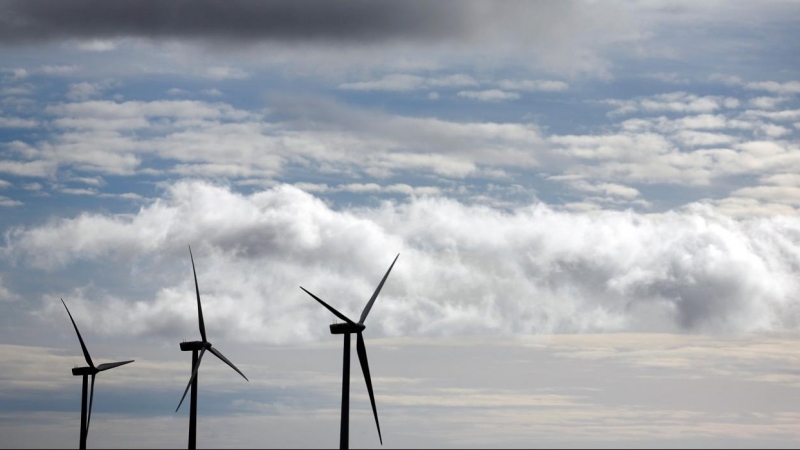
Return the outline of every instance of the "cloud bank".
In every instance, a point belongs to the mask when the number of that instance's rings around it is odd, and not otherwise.
[[[161,2],[149,0],[108,2],[85,0],[68,3],[48,0],[5,1],[0,4],[0,42],[18,42],[65,38],[100,39],[132,36],[154,38],[211,38],[244,41],[272,39],[293,41],[331,39],[339,41],[356,41],[468,39],[487,34],[493,27],[501,24],[514,26],[518,32],[523,30],[521,21],[513,18],[523,10],[533,21],[547,25],[545,18],[569,20],[575,13],[573,2],[551,2],[528,6],[523,2],[501,4],[479,1],[456,2],[449,0],[436,2],[410,1],[399,4],[367,0],[350,1],[302,0],[263,2],[248,0],[234,0],[223,2],[213,0]]]
[[[402,254],[368,322],[372,335],[403,335],[516,334],[633,331],[747,331],[796,329],[800,320],[800,219],[778,216],[738,221],[717,213],[712,207],[695,204],[678,211],[650,215],[631,212],[569,213],[539,203],[508,212],[437,197],[413,197],[405,203],[385,203],[377,207],[334,210],[307,192],[285,185],[247,195],[201,181],[181,181],[167,187],[165,196],[131,215],[89,214],[7,232],[3,255],[21,265],[59,271],[81,261],[112,266],[124,273],[131,271],[131,285],[151,284],[154,298],[129,298],[111,289],[90,296],[85,289],[45,296],[45,305],[63,295],[76,310],[92,307],[96,332],[187,336],[197,332],[186,244],[193,244],[210,333],[243,340],[282,343],[314,339],[326,334],[331,315],[298,289],[302,285],[349,315],[357,316],[396,253]]]
[[[66,2],[47,0],[0,0],[0,47],[67,41],[84,51],[105,52],[119,49],[123,41],[139,40],[180,42],[200,45],[206,49],[244,50],[248,47],[262,45],[250,56],[269,54],[269,60],[298,54],[298,45],[325,48],[324,54],[340,46],[357,46],[362,51],[381,47],[364,58],[372,62],[389,46],[417,60],[423,54],[454,55],[461,52],[498,55],[516,49],[539,57],[546,66],[573,73],[599,73],[607,76],[608,63],[599,51],[613,43],[634,43],[648,36],[633,11],[637,7],[614,3],[599,5],[589,2],[564,1],[554,2],[495,2],[476,0],[430,2],[414,0],[398,3],[369,0],[283,0],[268,2],[249,0],[216,1],[212,0],[159,2],[154,0],[108,2],[89,0]],[[412,47],[407,54],[402,47]]]

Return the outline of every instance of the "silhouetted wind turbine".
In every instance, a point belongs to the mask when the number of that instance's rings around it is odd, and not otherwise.
[[[371,380],[366,350],[362,333],[365,328],[364,322],[381,290],[399,255],[398,254],[389,268],[362,312],[359,322],[355,323],[319,298],[301,286],[300,288],[312,297],[345,323],[337,323],[330,325],[331,334],[344,334],[344,346],[343,369],[340,438],[340,449],[349,449],[349,396],[350,374],[350,333],[357,333],[357,352],[368,391],[380,441],[382,446],[382,440]]]
[[[98,373],[133,362],[133,360],[100,364],[95,367],[75,322],[63,299],[61,300],[67,311],[78,337],[86,361],[89,366],[85,367],[72,368],[72,372],[74,376],[83,376],[82,391],[81,416],[80,445],[80,449],[86,449],[86,445],[92,410],[95,377]],[[89,396],[88,409],[87,415],[87,401],[88,379],[91,375],[91,392]]]
[[[202,341],[184,342],[180,344],[181,351],[192,351],[192,375],[176,410],[178,411],[191,386],[190,412],[190,425],[188,449],[196,449],[196,426],[197,404],[198,378],[198,371],[203,355],[207,350],[213,354],[233,369],[249,382],[246,376],[218,350],[212,347],[211,343],[207,341],[195,267],[193,260],[193,256],[189,247],[196,289],[199,325]]]

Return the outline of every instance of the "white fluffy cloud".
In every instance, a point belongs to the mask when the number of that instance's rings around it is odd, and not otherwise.
[[[723,216],[710,207],[695,205],[681,211],[648,215],[629,212],[567,213],[537,204],[507,212],[435,197],[336,211],[304,191],[284,185],[245,196],[205,182],[184,181],[170,186],[165,197],[131,215],[87,214],[38,226],[11,230],[3,254],[22,265],[61,270],[77,260],[116,265],[123,272],[133,264],[137,285],[146,279],[156,294],[152,299],[128,299],[121,291],[92,296],[77,288],[73,293],[61,293],[80,309],[92,304],[99,330],[112,333],[184,335],[195,328],[191,280],[185,247],[193,243],[208,325],[215,333],[239,339],[278,342],[309,339],[323,334],[331,315],[298,289],[301,284],[349,315],[357,316],[396,252],[402,254],[368,322],[373,333],[385,335],[444,335],[483,332],[500,334],[674,329],[747,331],[795,329],[800,323],[800,219],[783,217],[737,221]],[[614,186],[599,186],[631,195]]]

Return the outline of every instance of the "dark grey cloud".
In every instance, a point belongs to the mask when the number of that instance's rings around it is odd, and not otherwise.
[[[484,2],[443,0],[394,2],[367,0],[344,1],[334,0],[283,0],[266,2],[249,0],[204,0],[194,1],[126,0],[118,1],[84,0],[66,2],[57,0],[0,0],[0,42],[7,44],[75,38],[80,39],[128,37],[231,40],[236,41],[267,40],[326,40],[354,41],[463,38],[503,17],[513,17],[515,8],[527,6],[516,2],[498,4]],[[569,2],[554,2],[540,5],[535,9],[548,11],[547,16],[571,9]]]

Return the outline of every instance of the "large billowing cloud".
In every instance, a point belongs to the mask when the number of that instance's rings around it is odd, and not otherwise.
[[[60,271],[84,260],[131,274],[130,285],[152,289],[154,297],[134,298],[136,290],[117,286],[91,292],[86,285],[68,293],[52,293],[51,301],[63,294],[77,310],[92,307],[97,332],[186,336],[196,333],[194,301],[186,245],[193,244],[210,333],[237,339],[279,343],[320,337],[333,317],[297,288],[302,285],[351,316],[356,318],[396,253],[400,257],[367,323],[374,335],[516,334],[635,330],[642,331],[690,330],[739,331],[795,329],[800,321],[800,220],[788,216],[737,221],[722,215],[709,206],[691,205],[679,211],[647,215],[630,212],[567,213],[539,204],[506,211],[435,197],[413,198],[404,203],[336,210],[309,194],[287,185],[247,195],[201,181],[182,181],[167,187],[166,195],[133,215],[84,214],[35,227],[13,229],[7,234],[4,255],[22,265]]]

